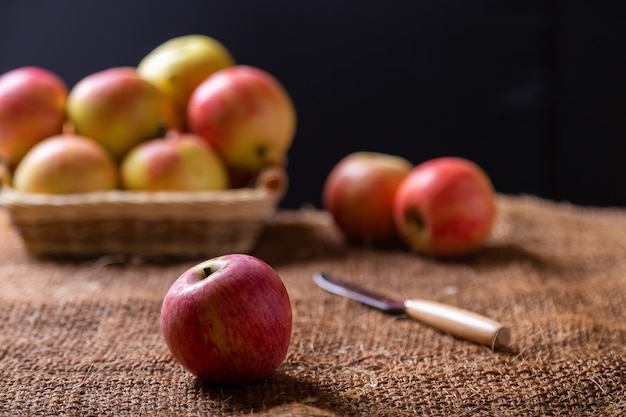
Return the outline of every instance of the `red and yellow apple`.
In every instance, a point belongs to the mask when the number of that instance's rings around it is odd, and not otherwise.
[[[64,81],[54,73],[46,69],[30,66],[17,68],[7,72],[0,76],[0,162],[6,165],[8,170],[12,171],[23,157],[35,144],[48,137],[61,133],[65,119],[65,105],[68,92]]]
[[[167,136],[143,142],[132,148],[122,160],[120,170],[122,188],[129,190],[156,191],[181,191],[222,190],[228,188],[228,175],[223,162],[219,156],[205,141],[193,134],[171,132]]]
[[[215,384],[243,384],[263,379],[275,371],[286,358],[291,338],[292,324],[292,311],[288,293],[282,280],[275,270],[266,263],[254,256],[242,254],[226,254],[200,263],[184,272],[171,286],[163,299],[160,320],[163,337],[172,354],[182,366],[202,381]]]
[[[114,189],[118,186],[118,172],[116,164],[104,148],[91,139],[73,134],[65,133],[47,138],[40,142],[30,149],[16,168],[13,178],[13,187],[21,192],[52,194],[60,194],[83,193],[95,191],[106,191]]]
[[[173,104],[162,91],[150,82],[138,76],[135,69],[131,67],[114,67],[88,75],[79,81],[69,92],[67,103],[67,114],[75,133],[92,138],[101,144],[116,158],[120,158],[134,146],[143,141],[161,136],[166,132],[176,128]]]
[[[347,155],[334,166],[327,177],[322,190],[322,202],[324,207],[332,216],[336,224],[348,240],[357,243],[384,244],[395,243],[399,241],[393,217],[393,202],[397,188],[413,168],[413,164],[406,159],[399,156],[376,152],[359,151]]]
[[[288,151],[293,141],[296,129],[296,111],[291,98],[284,87],[270,74],[260,69],[244,65],[236,65],[216,72],[201,83],[194,91],[189,101],[188,110],[188,126],[191,131],[205,138],[222,156],[228,166],[238,170],[257,172],[264,167],[284,163]]]
[[[497,212],[494,187],[490,179],[482,168],[470,160],[456,157],[442,157],[426,161],[418,165],[412,170],[399,187],[394,198],[394,220],[398,231],[403,239],[412,250],[438,257],[454,257],[467,255],[479,249],[490,234]]]
[[[186,119],[187,104],[192,93],[199,84],[209,76],[217,71],[234,65],[234,60],[230,52],[222,43],[211,37],[199,34],[194,34],[171,38],[158,46],[146,55],[137,66],[137,72],[139,76],[151,82],[163,91],[175,105],[178,120],[184,123]]]

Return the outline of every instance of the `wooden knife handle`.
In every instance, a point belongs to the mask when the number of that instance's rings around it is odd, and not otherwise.
[[[408,316],[416,320],[429,326],[454,336],[460,338],[484,345],[489,346],[494,350],[504,348],[509,344],[510,338],[510,331],[499,323],[491,319],[475,313],[449,305],[431,301],[413,299],[405,300],[405,309]]]

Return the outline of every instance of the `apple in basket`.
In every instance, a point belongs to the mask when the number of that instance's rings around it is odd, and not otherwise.
[[[67,103],[67,114],[75,133],[92,138],[100,143],[116,158],[120,158],[135,145],[143,141],[161,136],[167,131],[176,128],[173,105],[163,92],[152,83],[139,77],[133,67],[114,67],[88,75],[79,81],[69,92]]]
[[[294,138],[296,127],[296,113],[294,105],[287,91],[272,75],[258,68],[242,65],[237,65],[218,71],[206,79],[194,90],[188,105],[188,126],[191,131],[205,138],[222,156],[228,166],[238,170],[246,170],[257,172],[266,166],[282,164]]]
[[[200,263],[184,272],[170,287],[162,303],[160,322],[163,337],[172,354],[184,368],[205,382],[224,385],[249,383],[265,378],[275,371],[286,357],[290,342],[292,327],[292,312],[289,296],[282,280],[275,270],[258,258],[244,254],[227,254]]]
[[[29,151],[18,165],[13,176],[13,187],[20,191],[33,193],[56,194],[64,194],[111,190],[116,188],[118,184],[118,173],[116,164],[104,148],[92,139],[68,133],[64,133],[47,138],[37,144]]]
[[[67,95],[67,88],[63,80],[54,73],[42,68],[29,66],[16,68],[7,72],[0,76],[0,162],[6,165],[8,170],[13,170],[22,158],[35,144],[48,137],[61,133],[65,119],[65,106]]]
[[[132,148],[122,160],[120,167],[121,187],[128,190],[155,191],[183,191],[222,190],[228,188],[228,175],[223,162],[218,154],[201,138],[195,135],[187,133],[170,132],[165,137],[149,140],[141,143]]]
[[[399,241],[393,218],[393,202],[396,191],[400,184],[413,168],[413,164],[404,158],[398,156],[376,152],[359,151],[350,154],[341,159],[332,169],[327,177],[322,190],[322,200],[324,208],[331,214],[336,224],[348,240],[357,243],[386,244],[395,243]]]
[[[489,235],[497,213],[494,188],[491,181],[483,169],[473,162],[466,159],[455,157],[442,157],[426,161],[416,166],[404,180],[397,190],[394,200],[394,220],[402,238],[412,250],[439,257],[452,257],[470,254],[480,248]]]
[[[183,123],[186,121],[187,104],[192,93],[199,84],[216,71],[234,65],[234,61],[229,51],[216,39],[200,34],[192,34],[169,39],[148,53],[139,63],[137,67],[137,72],[139,76],[151,82],[161,89],[171,100],[176,107],[177,119]]]

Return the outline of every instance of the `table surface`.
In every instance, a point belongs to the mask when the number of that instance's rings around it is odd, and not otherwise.
[[[212,386],[198,381],[173,359],[161,337],[158,321],[162,298],[175,277],[202,259],[157,262],[111,256],[81,260],[35,258],[27,252],[4,210],[0,216],[0,414],[23,415],[223,415],[321,416],[504,415],[626,415],[626,210],[579,207],[526,196],[502,196],[498,198],[499,214],[493,233],[483,249],[468,258],[451,261],[433,259],[401,248],[378,248],[345,244],[326,213],[313,209],[281,211],[268,224],[252,253],[273,266],[284,280],[293,306],[294,327],[288,356],[276,372],[262,381],[244,386]],[[394,296],[430,299],[469,309],[501,321],[512,330],[511,349],[500,351],[455,338],[404,317],[390,316],[321,290],[311,281],[314,271],[331,272]]]

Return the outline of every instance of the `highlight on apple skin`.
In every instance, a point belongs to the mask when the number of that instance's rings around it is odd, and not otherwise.
[[[244,254],[227,254],[200,263],[184,272],[171,286],[163,300],[160,319],[162,334],[172,354],[184,368],[204,382],[222,385],[244,384],[260,380],[275,372],[286,357],[291,339],[292,325],[292,312],[288,292],[277,272],[263,261],[253,256]]]
[[[399,187],[394,198],[394,220],[401,237],[412,250],[437,257],[456,257],[468,255],[478,250],[489,236],[497,214],[494,188],[490,179],[481,167],[469,160],[457,157],[441,157],[426,161],[416,166]]]

